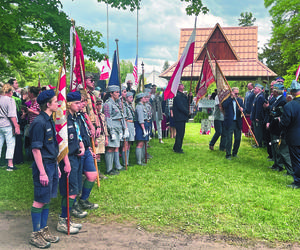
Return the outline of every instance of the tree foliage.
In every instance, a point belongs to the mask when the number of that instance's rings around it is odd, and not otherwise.
[[[29,57],[38,52],[49,51],[54,51],[56,60],[57,58],[62,64],[64,52],[68,57],[69,53],[68,47],[69,45],[69,38],[71,22],[65,12],[61,11],[62,5],[61,0],[1,0],[0,17],[0,74],[8,76],[12,74],[15,69],[18,69],[20,73],[25,74],[28,69]],[[103,55],[96,50],[96,47],[101,48],[105,48],[104,43],[100,41],[102,36],[100,32],[89,31],[79,27],[78,30],[83,48],[85,49],[85,55],[93,60],[101,61]]]
[[[122,60],[120,63],[120,71],[121,83],[124,83],[126,79],[126,77],[128,73],[132,73],[133,71],[133,66],[131,62],[126,60]]]
[[[163,67],[162,72],[163,72],[169,68],[170,66],[168,61],[165,61]]]
[[[240,14],[240,18],[238,20],[239,22],[239,26],[245,27],[248,26],[253,26],[256,20],[256,19],[251,12],[243,12]]]
[[[261,57],[267,60],[267,65],[278,74],[286,77],[284,78],[290,78],[295,77],[295,73],[298,66],[300,62],[300,32],[299,34],[300,26],[300,4],[299,0],[265,0],[264,3],[266,8],[269,8],[269,12],[272,18],[272,36],[270,42],[268,46],[264,48]]]
[[[130,11],[133,11],[138,8],[139,10],[141,0],[98,0],[98,2],[101,2],[108,3],[111,7],[121,9],[127,10],[125,9],[130,9]],[[196,15],[196,16],[202,13],[206,14],[209,11],[207,7],[203,6],[202,1],[200,0],[180,0],[180,1],[189,3],[188,4],[187,8],[186,6],[186,11],[187,15]]]

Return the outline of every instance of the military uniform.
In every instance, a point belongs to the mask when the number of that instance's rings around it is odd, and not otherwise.
[[[289,187],[296,188],[300,188],[300,95],[297,95],[292,101],[286,104],[283,108],[283,113],[281,117],[280,116],[280,121],[279,125],[286,133],[286,141],[289,147],[290,156],[293,169],[294,173],[293,178],[294,176],[294,183]],[[300,84],[294,80],[291,85],[291,91],[298,94],[300,91]]]
[[[280,131],[270,131],[271,133],[271,144],[273,157],[274,161],[274,165],[271,168],[278,171],[282,171],[283,169],[283,164],[286,168],[287,172],[287,174],[292,175],[293,175],[293,171],[292,169],[288,146],[286,143],[284,131],[282,134]],[[272,124],[276,118],[277,117],[279,117],[282,113],[281,109],[283,108],[286,103],[286,99],[283,95],[279,95],[275,100],[270,107],[270,112],[268,116],[268,123]]]

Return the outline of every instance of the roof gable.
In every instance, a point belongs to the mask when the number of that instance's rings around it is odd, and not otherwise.
[[[204,57],[206,53],[205,45],[206,45],[209,52],[212,56],[212,57],[217,59],[218,60],[239,60],[239,59],[234,50],[230,42],[227,38],[219,24],[217,23],[211,33],[207,40],[203,45],[199,53],[195,59],[196,61],[199,60],[204,60]]]

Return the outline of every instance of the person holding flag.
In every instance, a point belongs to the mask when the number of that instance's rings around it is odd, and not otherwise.
[[[226,159],[231,160],[231,156],[233,157],[237,157],[237,154],[239,149],[241,138],[242,120],[241,116],[241,112],[243,112],[243,108],[244,108],[242,99],[238,97],[239,93],[239,88],[237,87],[233,87],[229,97],[223,101],[222,105],[224,110],[224,124],[226,143]],[[232,147],[232,137],[234,133],[234,141],[233,150]]]
[[[77,118],[77,113],[79,112],[81,104],[81,96],[80,92],[76,91],[77,92],[71,92],[67,94],[67,118],[68,140],[68,154],[66,154],[63,160],[59,162],[60,169],[62,176],[59,182],[59,187],[60,193],[62,197],[61,204],[61,214],[57,226],[57,231],[62,232],[67,234],[68,232],[67,217],[68,213],[67,206],[67,177],[69,180],[69,211],[73,211],[72,210],[73,205],[81,187],[82,179],[82,175],[81,158],[85,153],[85,149],[80,132],[80,129]],[[82,226],[81,224],[76,224],[70,221],[70,234],[74,234],[78,233]],[[87,212],[79,210],[77,210],[77,217],[83,218],[87,216]]]
[[[59,237],[51,234],[47,225],[49,210],[49,205],[51,198],[55,198],[57,196],[58,180],[61,174],[57,164],[58,148],[58,144],[56,137],[55,125],[52,119],[52,113],[58,110],[57,98],[53,90],[47,90],[42,92],[37,98],[37,101],[41,108],[41,112],[40,113],[31,124],[29,132],[31,140],[32,153],[34,158],[34,161],[32,165],[32,172],[34,188],[34,201],[31,210],[31,214],[33,229],[29,242],[32,245],[39,248],[46,248],[50,247],[51,243],[55,243],[59,241]]]
[[[177,94],[173,102],[173,114],[176,131],[176,134],[175,143],[173,147],[173,151],[176,153],[184,153],[182,149],[182,145],[185,132],[185,127],[187,120],[188,122],[189,110],[189,105],[187,96],[183,93],[184,89],[184,85],[180,83],[179,85]]]

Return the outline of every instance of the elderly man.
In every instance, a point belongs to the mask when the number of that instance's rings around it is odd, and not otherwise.
[[[243,103],[242,99],[238,97],[239,93],[239,88],[235,87],[232,88],[231,96],[226,99],[223,103],[224,115],[224,124],[226,143],[226,159],[231,160],[231,156],[233,157],[237,157],[238,150],[240,145],[241,137],[242,122],[241,117],[241,113],[243,110]],[[233,150],[232,147],[232,137],[234,134],[234,141]]]
[[[173,147],[173,151],[177,153],[184,153],[182,149],[182,145],[185,132],[185,127],[187,120],[188,122],[189,108],[188,99],[186,95],[183,92],[184,88],[184,84],[179,84],[177,94],[173,102],[173,114],[176,131],[176,134],[175,143]]]
[[[286,131],[286,143],[288,144],[292,167],[293,167],[294,175],[293,174],[294,182],[290,185],[288,187],[296,189],[300,189],[300,83],[293,79],[291,86],[291,92],[294,98],[293,100],[286,104],[283,108],[283,113],[279,120],[279,127]]]
[[[252,122],[256,139],[259,145],[255,145],[252,147],[262,147],[263,135],[263,129],[264,115],[264,111],[263,107],[265,100],[263,92],[263,86],[260,84],[256,84],[254,90],[255,98],[253,104],[253,106],[250,118]]]

